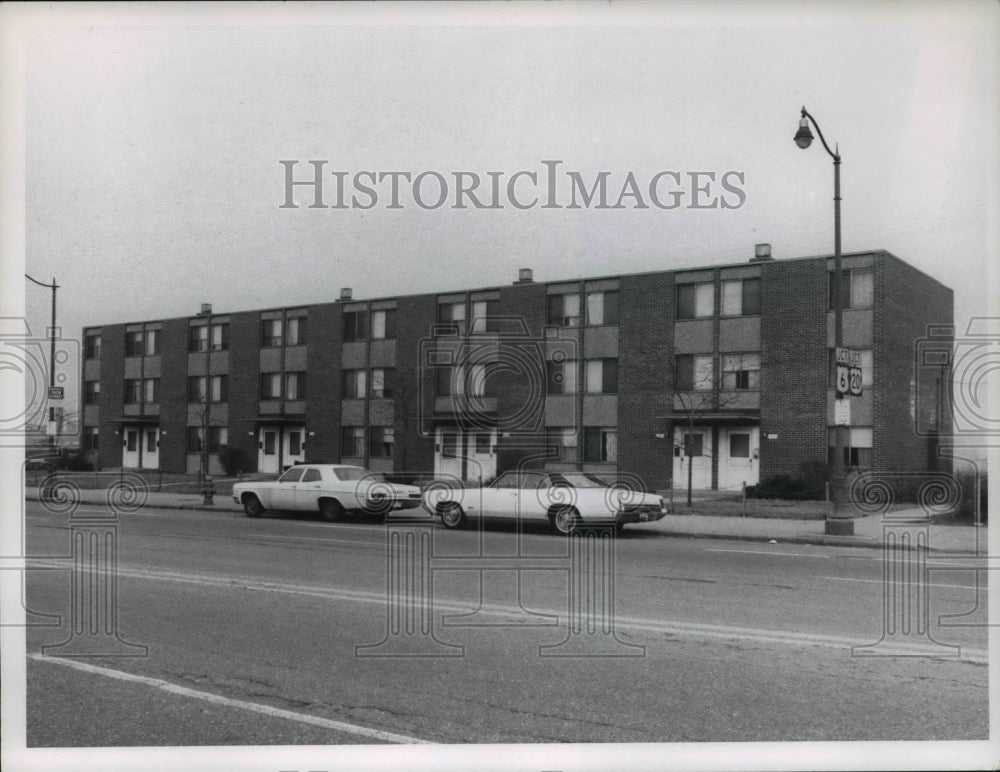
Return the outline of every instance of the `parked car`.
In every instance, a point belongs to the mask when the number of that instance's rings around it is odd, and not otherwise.
[[[420,489],[415,486],[390,484],[362,467],[332,464],[304,464],[290,467],[275,481],[248,481],[234,484],[232,494],[235,502],[242,505],[247,517],[258,517],[268,510],[285,511],[318,512],[324,520],[333,521],[341,520],[349,513],[384,514],[394,509],[418,508],[422,502]]]
[[[507,471],[491,484],[481,488],[451,489],[430,485],[424,497],[425,508],[441,517],[442,524],[448,528],[460,528],[466,525],[470,517],[548,521],[555,532],[568,535],[581,526],[612,523],[619,529],[628,523],[657,521],[667,514],[666,504],[660,496],[632,490],[608,483],[598,475],[578,472]]]

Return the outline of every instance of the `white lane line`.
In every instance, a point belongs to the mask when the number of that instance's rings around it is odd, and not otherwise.
[[[354,540],[313,537],[274,536],[262,534],[254,537],[262,541],[287,541],[313,543],[327,543],[360,544],[375,546],[384,547],[384,539],[367,541],[363,540]]]
[[[738,553],[745,554],[768,555],[817,558],[828,559],[835,556],[823,554],[799,553],[742,549],[712,548],[707,548],[706,552]]]
[[[850,577],[835,577],[825,576],[827,577],[816,577],[820,579],[839,581],[884,584],[884,579],[870,579]],[[929,582],[925,586],[935,587],[954,588],[970,590],[977,590],[977,585],[967,585]],[[986,589],[980,585],[979,589]]]
[[[351,734],[392,743],[411,744],[429,744],[429,741],[409,736],[392,733],[363,726],[319,717],[242,700],[233,699],[210,693],[196,690],[159,679],[142,676],[76,661],[33,653],[26,655],[31,659],[41,662],[47,662],[123,681],[141,684],[167,692],[227,707],[240,709]]]

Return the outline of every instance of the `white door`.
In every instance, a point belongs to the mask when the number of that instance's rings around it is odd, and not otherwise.
[[[159,431],[158,427],[147,427],[142,430],[142,451],[141,466],[145,469],[158,469],[159,447]]]
[[[719,488],[740,489],[743,484],[752,485],[759,483],[759,427],[734,427],[723,430],[720,434],[719,463]]]
[[[463,471],[463,448],[464,442],[463,434],[453,429],[438,428],[435,437],[435,475],[453,477],[457,479],[462,479]]]
[[[496,444],[496,430],[489,430],[465,434],[467,462],[466,467],[466,480],[486,482],[496,476],[496,455],[494,451]]]
[[[692,489],[710,489],[712,480],[711,464],[712,446],[712,437],[710,428],[696,427],[690,430],[686,427],[676,427],[674,437],[673,482],[675,489],[688,489],[689,473],[691,477],[690,485]]]
[[[271,427],[261,427],[259,435],[258,471],[261,473],[277,473],[279,470],[279,429]]]
[[[284,431],[284,451],[282,463],[283,466],[289,466],[304,462],[304,430],[301,426],[294,428],[286,428]]]
[[[140,446],[141,440],[139,428],[134,426],[125,426],[123,429],[123,459],[122,466],[128,468],[138,468],[140,465]]]

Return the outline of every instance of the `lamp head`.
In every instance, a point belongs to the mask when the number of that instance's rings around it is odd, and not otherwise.
[[[808,119],[803,116],[800,121],[799,128],[794,138],[794,140],[798,147],[804,149],[808,148],[812,144],[813,136],[808,125]]]

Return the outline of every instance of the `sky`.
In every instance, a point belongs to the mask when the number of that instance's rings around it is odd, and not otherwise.
[[[17,246],[30,276],[59,283],[58,322],[64,336],[78,338],[84,326],[190,315],[208,301],[219,312],[332,301],[346,285],[363,298],[506,284],[529,266],[539,282],[749,260],[756,242],[770,242],[776,259],[833,253],[833,164],[818,140],[805,152],[792,142],[804,105],[842,156],[843,251],[886,249],[954,289],[958,333],[997,296],[998,35],[993,3],[746,4],[660,4],[477,5],[454,8],[288,6],[232,6],[51,9],[22,30],[23,101],[23,210],[7,206],[10,223],[24,228],[5,250],[4,275],[17,277]],[[631,172],[648,208],[626,197],[621,208],[453,208],[455,172],[476,172],[489,196],[488,172],[501,173],[501,190],[519,170],[545,176],[543,161],[560,161],[561,196],[568,198],[570,171],[589,184],[604,171],[613,204]],[[441,208],[421,208],[404,180],[400,208],[389,208],[388,180],[377,186],[378,203],[367,210],[350,202],[356,172],[437,172],[449,183],[449,198]],[[310,160],[325,160],[325,199],[335,187],[333,172],[346,173],[348,207],[315,209],[308,189],[295,189],[296,208],[285,208],[284,160],[294,160],[296,180],[311,178]],[[33,335],[44,336],[52,294],[29,283],[23,301]],[[649,181],[664,170],[679,176],[659,178],[662,203],[679,189],[679,207],[661,210],[648,200]],[[434,203],[437,178],[429,174],[420,195]],[[68,363],[66,386],[75,399],[78,366]],[[515,195],[531,201],[530,178],[521,175]],[[692,193],[692,180],[708,185],[706,195]],[[739,197],[719,187],[726,174]],[[716,199],[717,208],[692,207]]]

